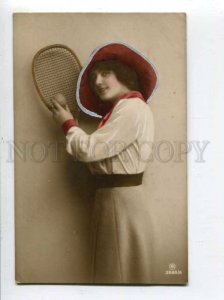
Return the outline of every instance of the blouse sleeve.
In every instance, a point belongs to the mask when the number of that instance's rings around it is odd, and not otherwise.
[[[66,137],[67,141],[67,145],[66,148],[69,154],[73,155],[75,159],[85,162],[91,162],[98,161],[115,156],[135,141],[140,128],[139,119],[141,112],[138,105],[141,100],[137,101],[133,101],[130,99],[119,103],[114,109],[110,117],[104,125],[93,133],[89,135],[78,127],[72,127],[68,132]]]

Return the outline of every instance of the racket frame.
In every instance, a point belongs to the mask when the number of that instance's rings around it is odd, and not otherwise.
[[[80,62],[78,58],[74,52],[74,51],[69,48],[69,47],[62,44],[51,44],[53,45],[49,45],[42,48],[34,55],[32,62],[32,75],[34,83],[34,84],[39,95],[42,101],[46,107],[50,110],[52,110],[52,106],[49,105],[46,100],[42,94],[39,87],[38,88],[38,84],[36,80],[35,73],[35,62],[38,56],[45,51],[54,48],[62,48],[70,52],[75,59],[77,63],[81,70],[82,67]]]

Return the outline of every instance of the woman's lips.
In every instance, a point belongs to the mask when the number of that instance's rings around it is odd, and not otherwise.
[[[100,87],[102,88],[97,88],[97,93],[100,95],[104,94],[108,89],[108,87]]]

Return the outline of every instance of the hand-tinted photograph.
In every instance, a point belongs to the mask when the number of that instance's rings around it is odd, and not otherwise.
[[[186,64],[186,15],[182,13],[17,13],[13,15],[14,54],[14,141],[8,145],[10,149],[8,160],[15,163],[15,209],[16,283],[131,285],[176,284],[183,285],[188,282],[187,200],[187,159],[186,155],[187,131]]]

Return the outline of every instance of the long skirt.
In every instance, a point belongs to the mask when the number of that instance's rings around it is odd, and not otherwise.
[[[149,202],[144,195],[142,185],[137,186],[105,188],[100,188],[96,190],[95,200],[92,218],[92,244],[91,283],[124,284],[144,284],[151,283],[152,277],[152,253],[153,245],[152,228],[150,218],[150,207]]]

